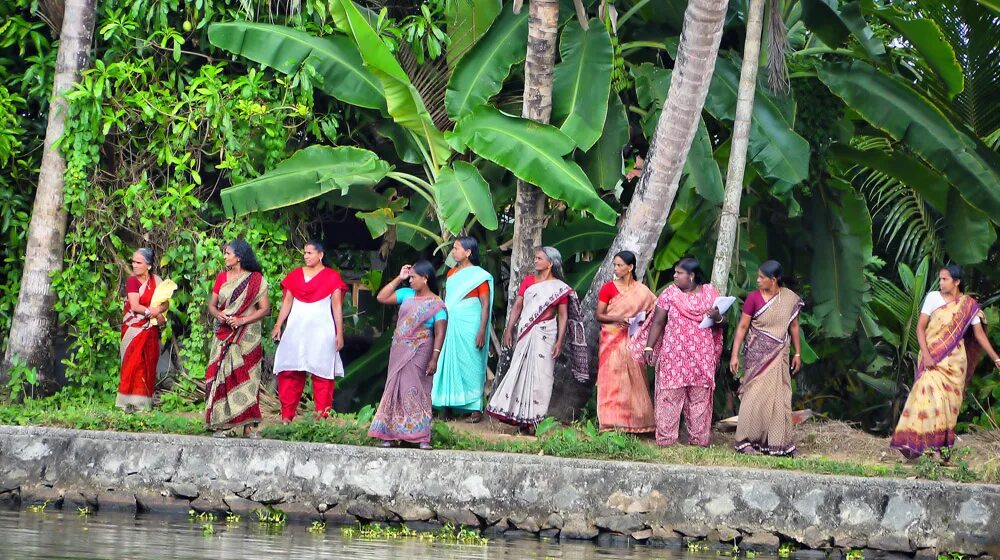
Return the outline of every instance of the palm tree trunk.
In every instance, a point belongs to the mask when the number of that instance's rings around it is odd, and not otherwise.
[[[28,234],[28,239],[18,301],[15,310],[7,349],[0,372],[4,377],[14,362],[36,370],[42,392],[52,389],[53,354],[52,347],[56,324],[53,306],[55,295],[52,290],[51,275],[62,269],[64,245],[67,217],[63,204],[65,158],[53,145],[64,133],[67,102],[63,95],[79,80],[82,70],[88,66],[95,19],[96,0],[66,0],[55,69],[52,100],[50,106],[39,178]]]
[[[650,261],[676,195],[683,167],[695,134],[714,71],[728,0],[691,0],[687,5],[677,58],[668,93],[634,196],[619,226],[619,230],[583,302],[584,323],[587,327],[587,338],[595,352],[591,357],[591,369],[596,370],[596,349],[600,326],[594,318],[598,290],[611,279],[613,256],[621,250],[632,250],[637,256],[637,274],[642,276]],[[559,365],[556,371],[550,414],[562,419],[571,418],[585,403],[571,387],[578,384],[564,365]]]
[[[748,14],[747,27],[735,115],[730,156],[728,166],[722,212],[712,273],[712,282],[721,295],[727,293],[730,270],[735,249],[743,184],[751,122],[757,79],[761,43],[764,0],[750,0]]]
[[[543,123],[548,123],[551,115],[552,103],[553,71],[557,46],[559,7],[559,0],[531,0],[530,5],[522,116]],[[540,188],[518,180],[515,203],[514,227],[508,291],[508,313],[512,308],[520,281],[528,274],[532,273],[534,248],[541,244],[541,236],[545,223],[546,197]]]

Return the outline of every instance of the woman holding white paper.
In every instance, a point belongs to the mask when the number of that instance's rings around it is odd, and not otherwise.
[[[719,294],[711,284],[705,284],[699,262],[692,258],[683,258],[674,267],[674,282],[663,291],[657,300],[655,315],[645,323],[631,346],[636,360],[655,366],[656,376],[654,401],[656,422],[656,444],[667,447],[677,442],[681,413],[685,419],[689,444],[705,447],[709,445],[716,370],[720,361],[724,318],[714,304]],[[706,317],[712,319],[714,325],[703,329],[698,326]]]
[[[628,351],[629,336],[636,323],[640,323],[655,309],[656,297],[647,287],[637,280],[635,270],[637,259],[631,251],[621,251],[613,258],[614,280],[605,284],[599,291],[596,318],[601,324],[597,389],[597,413],[601,430],[616,430],[632,433],[647,433],[655,430],[654,413],[644,366],[633,360]]]

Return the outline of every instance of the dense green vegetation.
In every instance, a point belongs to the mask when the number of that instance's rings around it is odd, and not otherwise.
[[[631,200],[635,182],[624,177],[647,151],[670,82],[685,3],[617,0],[617,25],[594,18],[584,32],[568,1],[563,9],[552,126],[527,125],[519,115],[527,19],[495,1],[430,0],[421,4],[312,0],[284,5],[226,0],[173,1],[109,0],[99,3],[92,66],[71,96],[67,132],[60,142],[67,161],[65,202],[70,215],[64,267],[55,280],[66,397],[108,409],[117,384],[119,316],[128,257],[135,246],[152,246],[160,259],[159,273],[179,284],[164,342],[181,374],[160,405],[167,411],[189,407],[205,365],[209,329],[204,310],[223,240],[243,236],[256,248],[276,300],[278,279],[298,261],[298,246],[310,235],[327,238],[333,262],[345,269],[367,272],[377,250],[389,266],[437,252],[448,236],[464,229],[483,239],[487,269],[507,281],[505,246],[512,234],[515,179],[535,181],[552,199],[544,240],[567,255],[571,283],[583,294],[615,232],[614,217]],[[969,266],[972,290],[986,307],[998,301],[1000,254],[996,236],[1000,209],[1000,58],[1000,15],[971,0],[948,7],[922,0],[782,0],[778,10],[788,29],[789,96],[771,92],[762,77],[755,104],[733,282],[737,296],[751,287],[757,262],[779,258],[807,300],[805,370],[796,380],[795,407],[809,407],[881,432],[890,428],[912,378],[915,341],[912,332],[917,303],[932,285],[936,263],[952,260]],[[14,0],[0,7],[0,295],[0,337],[7,337],[17,296],[58,44],[37,2]],[[687,253],[711,264],[732,128],[745,23],[743,3],[732,2],[712,85],[679,194],[646,276],[653,288],[664,287],[675,259]],[[1000,417],[1000,374],[983,363],[971,384],[962,420],[995,430]],[[377,399],[388,345],[383,336],[364,357],[353,361],[341,388],[355,390],[358,407]],[[389,318],[379,309],[356,316],[349,307],[348,334],[383,332]],[[32,370],[11,369],[11,396],[31,395]],[[717,394],[717,414],[732,412],[734,384],[723,374]],[[382,279],[377,270],[362,281],[375,289]]]

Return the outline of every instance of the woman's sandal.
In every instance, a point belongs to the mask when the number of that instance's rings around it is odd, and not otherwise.
[[[433,446],[429,443],[427,442],[423,442],[418,445],[419,449],[424,450],[433,450]]]
[[[391,448],[395,446],[395,442],[393,441],[388,440],[384,440],[378,444],[378,447],[383,448]]]
[[[471,413],[465,421],[467,423],[473,424],[478,423],[483,420],[483,414],[479,411]]]

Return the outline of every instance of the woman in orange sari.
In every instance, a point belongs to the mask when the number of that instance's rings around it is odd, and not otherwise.
[[[166,303],[162,306],[151,306],[152,298],[160,278],[150,272],[154,259],[152,249],[140,248],[133,254],[131,262],[133,273],[126,282],[126,299],[121,330],[120,355],[121,359],[120,382],[115,406],[127,412],[150,409],[156,382],[158,361],[160,353],[160,328],[155,324],[166,309]]]
[[[207,396],[205,416],[208,427],[222,438],[230,429],[242,427],[244,436],[256,437],[257,433],[252,429],[261,419],[259,396],[261,386],[262,338],[262,319],[268,315],[270,310],[267,292],[268,285],[261,272],[261,268],[250,246],[244,240],[235,240],[224,246],[225,269],[216,279],[209,305],[209,312],[217,320],[208,368],[205,375]]]
[[[955,428],[967,382],[973,373],[983,350],[989,354],[995,366],[1000,368],[1000,357],[990,344],[984,329],[984,316],[976,300],[962,292],[962,272],[960,267],[950,264],[939,271],[940,291],[928,292],[917,325],[917,337],[920,348],[920,359],[916,371],[916,378],[890,443],[891,447],[897,449],[908,459],[916,459],[929,450],[937,450],[947,460],[947,452],[955,443]]]
[[[635,270],[637,259],[631,251],[621,251],[613,258],[614,280],[605,284],[598,294],[596,318],[602,324],[600,337],[597,388],[597,412],[600,428],[604,430],[616,430],[633,433],[647,433],[655,430],[652,402],[649,391],[644,366],[633,359],[628,349],[629,337],[653,310],[656,302],[656,296],[644,285],[637,280]]]

